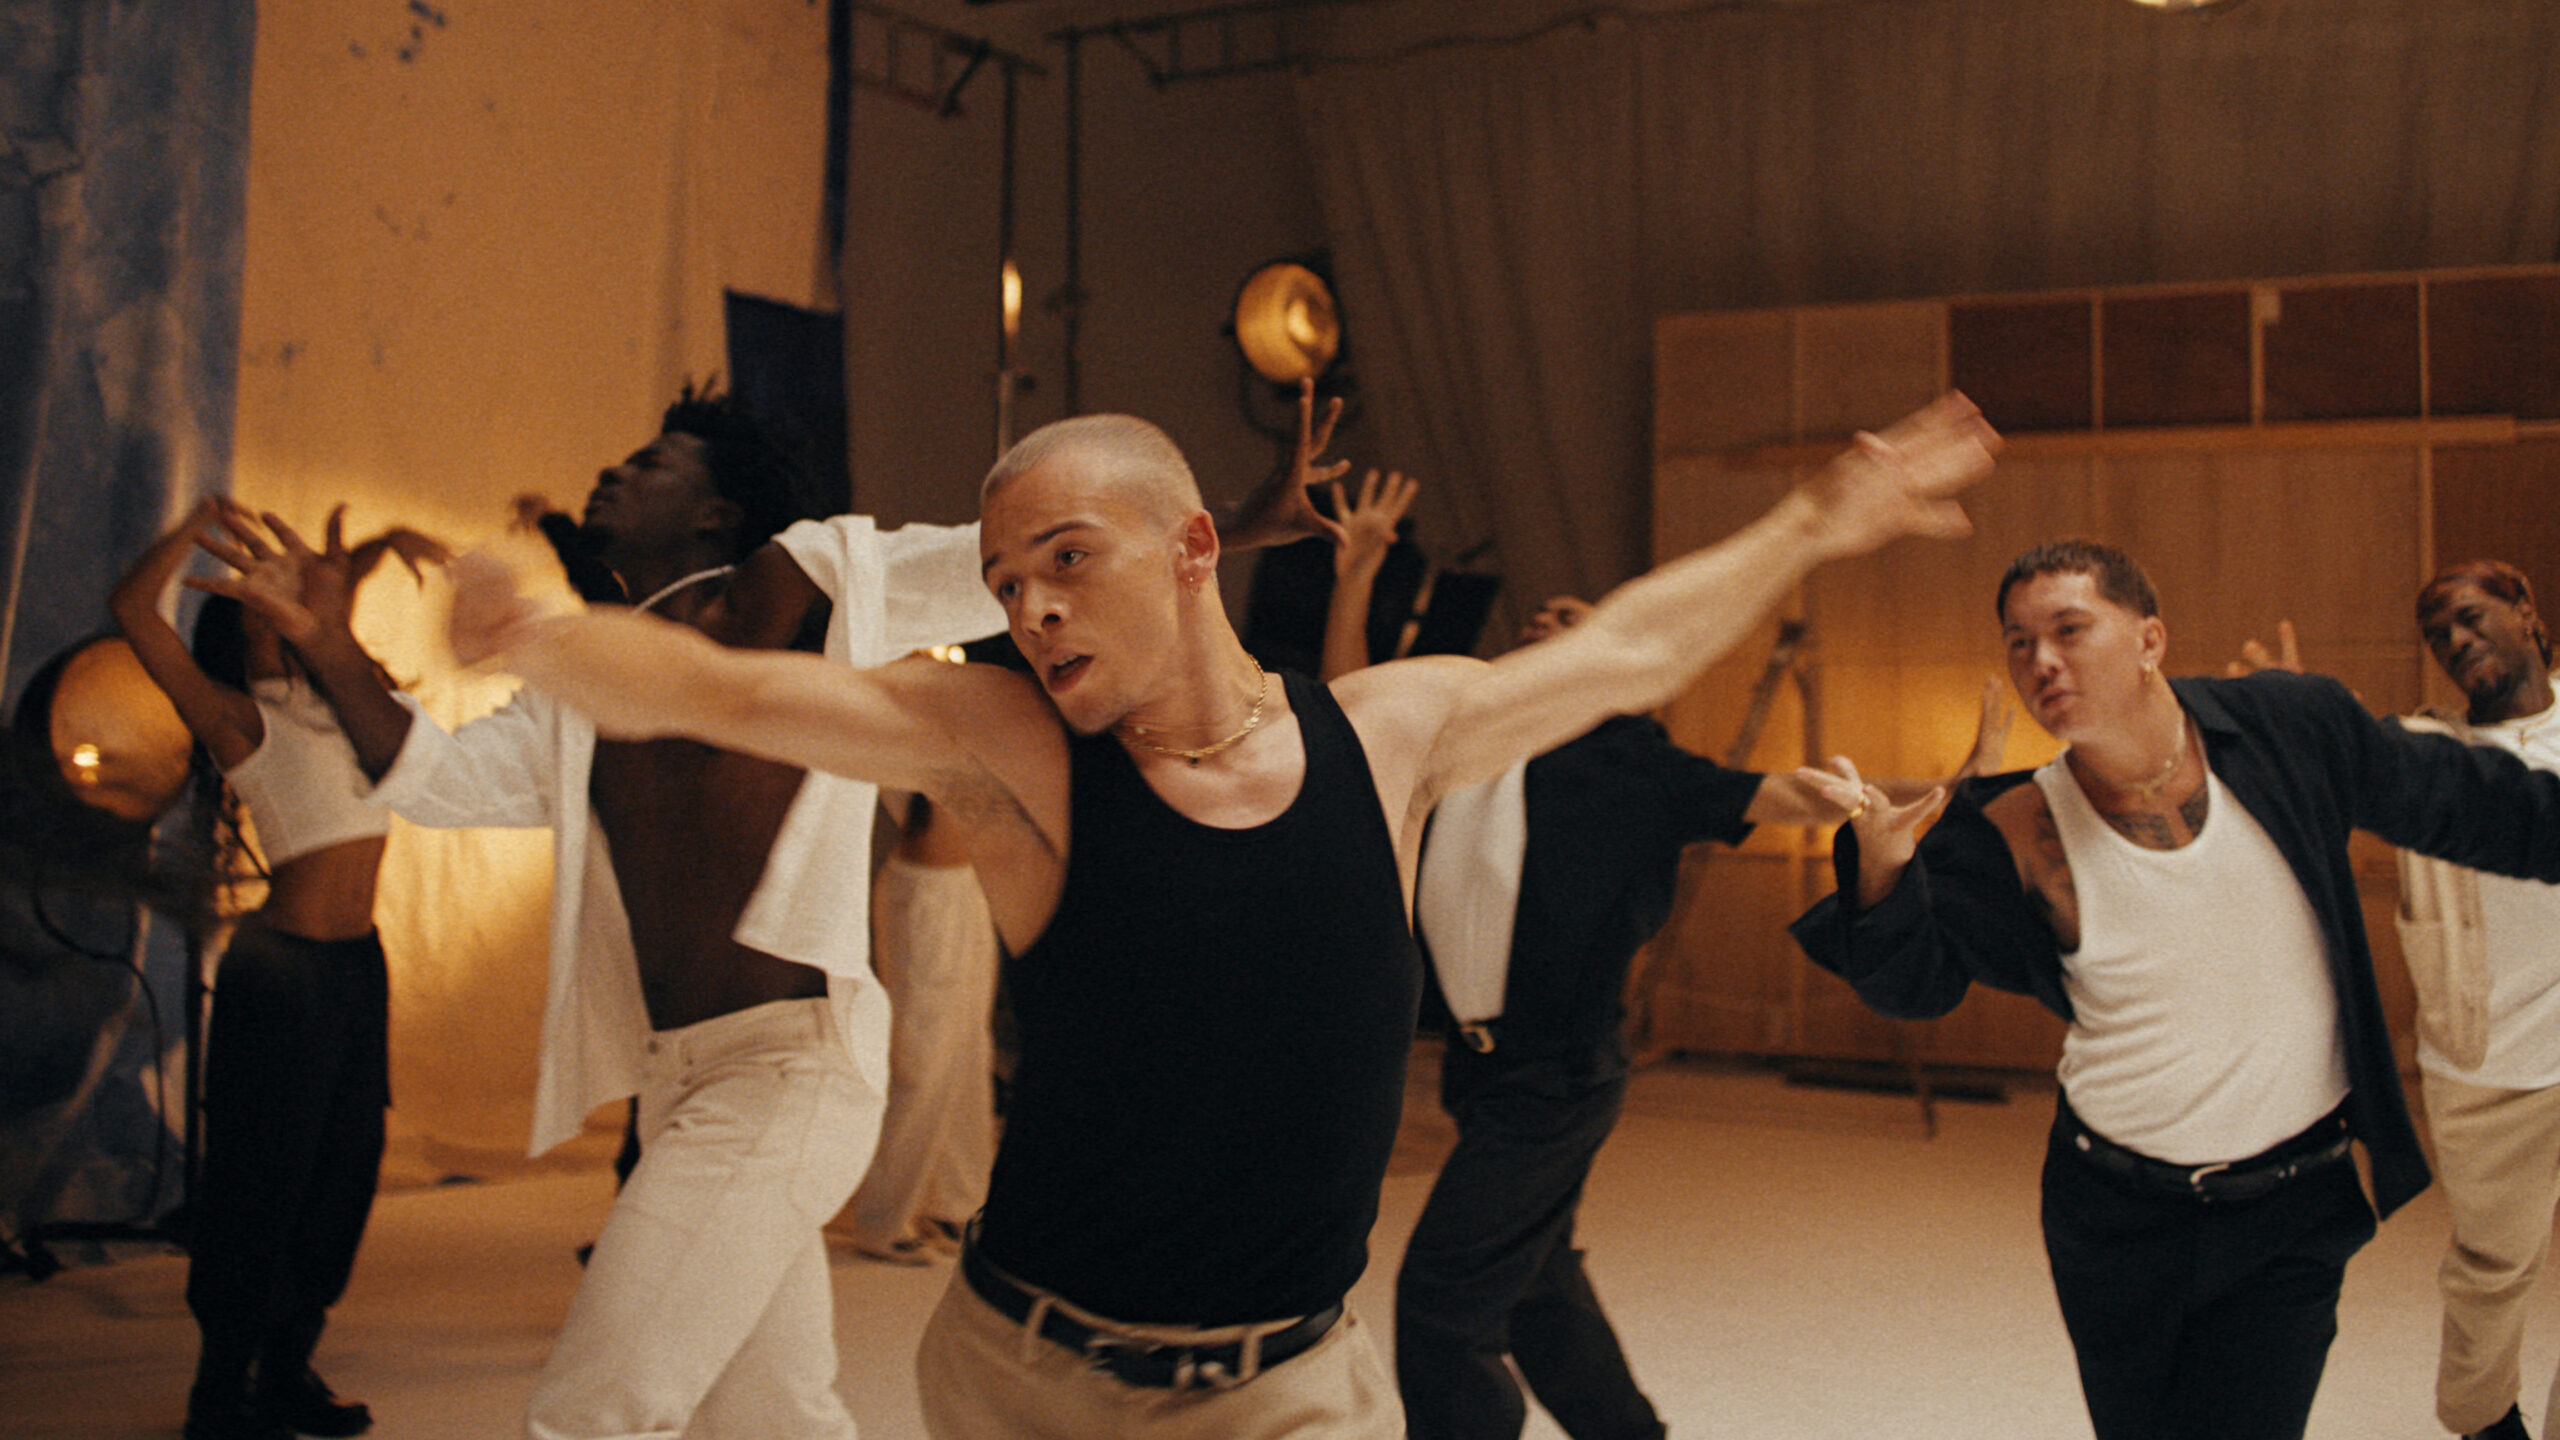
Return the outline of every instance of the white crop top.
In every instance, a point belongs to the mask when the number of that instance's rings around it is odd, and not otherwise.
[[[224,775],[248,811],[268,866],[273,867],[336,844],[381,836],[389,830],[389,811],[371,800],[372,786],[328,703],[308,686],[289,677],[253,680],[250,691],[263,720],[264,736],[255,752]]]

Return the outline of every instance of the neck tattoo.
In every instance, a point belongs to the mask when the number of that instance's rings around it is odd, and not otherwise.
[[[1241,727],[1223,738],[1199,748],[1182,748],[1163,745],[1147,738],[1152,732],[1132,722],[1123,722],[1118,728],[1127,743],[1152,752],[1184,759],[1195,768],[1203,759],[1217,754],[1242,741],[1258,727],[1264,714],[1267,687],[1264,672],[1258,662],[1248,653],[1255,674],[1255,696],[1249,713]]]

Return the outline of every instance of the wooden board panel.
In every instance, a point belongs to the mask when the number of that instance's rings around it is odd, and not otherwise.
[[[1879,429],[1929,402],[1945,388],[1946,306],[1937,302],[1806,309],[1798,316],[1798,432],[1805,439],[1845,438],[1858,429]]]
[[[2080,534],[2123,544],[2150,568],[2164,596],[2173,672],[2217,673],[2243,640],[2295,621],[2311,668],[2341,677],[2376,711],[2412,709],[2430,673],[2408,607],[2436,557],[2501,554],[2560,596],[2560,438],[2515,438],[2504,422],[2473,421],[2461,435],[2378,430],[2368,419],[2418,414],[2418,275],[2268,282],[2279,306],[2261,335],[2271,428],[2232,415],[2247,285],[1946,301],[1944,370],[2007,426],[2059,430],[2018,447],[1968,503],[1979,533],[1957,545],[1904,544],[1817,573],[1790,608],[1812,627],[1801,680],[1780,686],[1750,765],[1765,770],[1845,750],[1871,773],[1928,776],[1952,763],[1968,744],[1983,677],[2003,669],[1989,598],[2008,559],[2034,542]],[[1664,321],[1663,370],[1691,392],[1656,397],[1668,438],[1654,479],[1658,556],[1708,543],[1760,513],[1819,447],[1761,448],[1890,418],[1919,397],[1936,301]],[[1782,926],[1829,885],[1826,834],[1766,829],[1741,851],[1700,859],[1659,942],[1655,1041],[1672,1045],[1941,1064],[2050,1066],[2061,1024],[2027,1000],[1978,992],[1951,1016],[1916,1026],[1880,1019],[1798,955]],[[2428,331],[2445,364],[2433,393],[2444,412],[2560,411],[2560,308],[2560,268],[2429,278]],[[1667,712],[1681,742],[1719,755],[1740,723],[1777,625],[1770,621]],[[2351,845],[2385,1005],[2407,1062],[2409,988],[2389,921],[2397,887],[2387,846],[2359,836]],[[2051,757],[2052,739],[2021,724],[2003,759],[2014,768]],[[1790,385],[1772,398],[1772,367],[1784,352]],[[2105,337],[2104,374],[2092,362],[2092,336]]]
[[[2087,428],[2095,419],[2093,300],[2084,296],[2025,300],[1967,301],[1951,305],[1948,317],[1949,374],[1952,385],[1970,396],[1997,427],[2007,430],[2066,430]]]
[[[2004,460],[1963,501],[1976,529],[1971,538],[1953,543],[1902,541],[1872,555],[1818,571],[1808,586],[1808,606],[1825,659],[1917,661],[1998,665],[1997,624],[1992,609],[1999,576],[2017,553],[2043,541],[2088,533],[2099,519],[2092,502],[2093,456],[2064,457]]]
[[[2296,283],[2276,289],[2278,312],[2263,325],[2265,419],[2271,421],[2417,416],[2421,403],[2418,286],[2414,278],[2381,283]]]
[[[1789,311],[1763,311],[1668,317],[1657,322],[1655,333],[1655,455],[1683,455],[1794,439],[1794,323]]]
[[[2428,370],[2431,414],[2507,414],[2530,419],[2560,418],[2560,275],[2546,272],[2436,280],[2427,283]]]
[[[2100,317],[2102,414],[2105,427],[2245,423],[2252,416],[2251,296],[2246,288],[2218,292],[2104,297]]]
[[[2271,639],[2278,620],[2292,619],[2305,644],[2308,665],[2344,679],[2378,710],[2404,709],[2418,698],[2417,643],[2403,608],[2419,574],[2418,455],[2413,451],[2356,449],[2343,451],[2247,452],[2105,457],[2098,472],[2101,503],[2109,518],[2101,536],[2124,546],[2151,573],[2170,632],[2171,673],[2219,673],[2247,638]]]

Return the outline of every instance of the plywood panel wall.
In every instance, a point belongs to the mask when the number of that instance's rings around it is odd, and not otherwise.
[[[2519,410],[2541,408],[2539,382],[2488,386],[2480,375],[2534,374],[2560,333],[2560,266],[2491,272],[2343,277],[1672,317],[1658,327],[1656,548],[1659,559],[1687,552],[1745,523],[1859,428],[1874,428],[1971,376],[2025,427],[1995,473],[1967,502],[1977,533],[1958,544],[1909,543],[1817,573],[1781,611],[1808,627],[1800,663],[1772,695],[1749,766],[1771,771],[1845,752],[1869,775],[1933,778],[1967,751],[1984,679],[2004,674],[1991,598],[2009,558],[2040,541],[2082,535],[2122,545],[2147,567],[2162,595],[2173,673],[2218,673],[2244,642],[2294,621],[2308,667],[2341,678],[2379,713],[2450,696],[2416,638],[2409,600],[2438,561],[2488,553],[2519,562],[2560,603],[2560,437],[2543,418],[2430,411],[2428,397],[2523,397]],[[1785,829],[1758,834],[1740,855],[1693,855],[1677,913],[1654,948],[1644,1005],[1654,1046],[1971,1065],[2046,1067],[2058,1053],[2061,1024],[2027,1000],[1979,992],[1954,1014],[1922,1027],[1880,1021],[1799,956],[1782,927],[1830,885],[1826,835]],[[1665,713],[1681,743],[1720,757],[1742,727],[1778,628],[1775,618]],[[2353,848],[2386,1001],[2408,1058],[2409,989],[2389,923],[2394,883],[2388,847],[2361,837]],[[2050,759],[2056,743],[2021,719],[2005,753],[2011,768]],[[2455,379],[2429,386],[2428,347],[2445,353]],[[2444,313],[2421,325],[2434,289],[2448,296]]]

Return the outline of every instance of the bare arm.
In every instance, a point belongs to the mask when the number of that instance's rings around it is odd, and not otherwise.
[[[1383,478],[1374,468],[1364,476],[1356,505],[1349,502],[1338,480],[1331,489],[1342,534],[1335,551],[1335,584],[1329,601],[1320,676],[1328,682],[1369,665],[1367,623],[1376,578],[1395,539],[1397,529],[1419,486],[1397,472]]]
[[[198,582],[199,588],[230,595],[263,613],[303,659],[315,685],[329,702],[369,779],[380,782],[398,757],[413,721],[351,629],[353,595],[358,579],[354,555],[344,546],[342,505],[330,512],[322,549],[315,551],[276,515],[263,517],[276,542],[272,545],[242,518],[228,521],[229,537],[206,536],[204,547],[240,571],[234,579]]]
[[[1382,731],[1428,732],[1428,749],[1415,774],[1418,804],[1497,772],[1512,760],[1553,747],[1609,715],[1648,710],[1668,700],[1741,639],[1776,601],[1821,562],[1865,553],[1905,535],[1955,539],[1971,529],[1954,495],[1987,473],[1999,440],[1971,403],[1953,392],[1877,435],[1868,435],[1751,525],[1720,542],[1627,583],[1603,599],[1584,622],[1543,643],[1518,649],[1489,664],[1445,660],[1397,662],[1345,679],[1345,705],[1369,712]]]
[[[632,738],[680,735],[773,760],[941,798],[988,771],[978,752],[1001,745],[1007,722],[1026,716],[1054,731],[1043,700],[1028,677],[987,668],[915,661],[862,670],[798,652],[730,649],[688,627],[610,606],[575,615],[545,616],[518,591],[504,563],[477,553],[457,560],[451,636],[458,657],[469,663],[491,660],[592,718],[603,733]]]
[[[160,601],[194,549],[199,537],[211,530],[222,518],[221,502],[208,498],[191,511],[187,519],[153,544],[110,593],[110,612],[119,630],[153,681],[168,695],[182,720],[219,766],[228,769],[247,759],[264,740],[263,720],[250,696],[207,675],[196,663],[188,646],[160,611]]]

